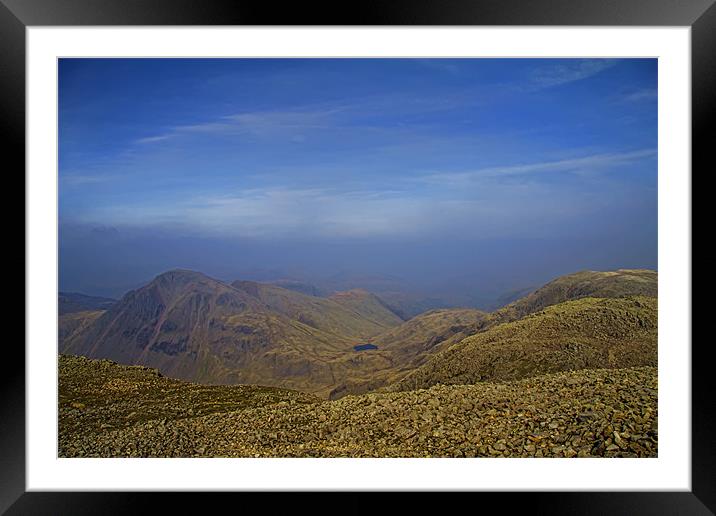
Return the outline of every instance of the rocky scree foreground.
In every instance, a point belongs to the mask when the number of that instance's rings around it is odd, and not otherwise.
[[[69,356],[60,356],[59,449],[60,457],[656,457],[658,449],[657,406],[657,370],[653,367],[563,372],[514,381],[465,385],[438,385],[421,390],[348,396],[336,401],[325,401],[301,392],[254,386],[212,386],[193,384],[161,377],[155,370]]]

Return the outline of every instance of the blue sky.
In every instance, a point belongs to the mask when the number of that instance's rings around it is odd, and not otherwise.
[[[100,291],[103,283],[130,285],[172,266],[187,266],[227,276],[271,266],[285,275],[312,277],[354,269],[367,273],[411,276],[407,262],[422,262],[412,273],[415,278],[430,274],[439,284],[440,272],[477,278],[501,269],[505,289],[568,269],[626,266],[656,267],[657,107],[657,62],[650,59],[200,59],[62,59],[59,68],[60,287]],[[555,247],[538,272],[533,265],[509,262],[513,272],[497,267],[506,255],[545,254],[545,247]],[[100,233],[111,250],[106,258],[86,258]],[[212,256],[197,256],[196,246],[205,246]],[[461,258],[452,270],[446,257]],[[475,261],[461,259],[480,250]],[[583,249],[596,250],[584,259]]]

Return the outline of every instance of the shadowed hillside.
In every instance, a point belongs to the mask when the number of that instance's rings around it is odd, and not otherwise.
[[[450,343],[462,340],[477,323],[484,320],[487,314],[479,310],[471,309],[442,309],[430,311],[415,317],[396,327],[381,334],[373,340],[380,348],[390,352],[396,363],[405,366],[409,365],[414,366],[420,365],[429,355],[441,349]]]
[[[90,325],[94,323],[96,319],[102,315],[105,311],[83,311],[66,313],[59,316],[58,321],[58,342],[60,350],[64,349],[64,343],[70,341],[75,335],[80,335],[89,328]]]

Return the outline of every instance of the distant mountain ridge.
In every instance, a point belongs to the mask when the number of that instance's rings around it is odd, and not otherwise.
[[[607,272],[585,271],[558,278],[505,307],[490,313],[472,309],[445,309],[429,311],[405,321],[381,298],[365,290],[355,289],[320,297],[270,284],[248,281],[222,282],[195,271],[173,270],[159,275],[146,285],[128,293],[105,309],[60,315],[59,352],[157,368],[165,375],[197,382],[219,384],[255,384],[296,389],[332,398],[398,385],[405,378],[433,366],[443,354],[469,340],[553,306],[585,298],[626,298],[657,296],[657,272],[641,270],[622,270]],[[631,314],[636,308],[625,304],[623,310]],[[474,378],[486,377],[481,371]]]
[[[112,306],[118,300],[104,297],[92,296],[79,293],[71,292],[59,292],[58,299],[58,311],[59,315],[78,312],[90,311],[105,310]]]

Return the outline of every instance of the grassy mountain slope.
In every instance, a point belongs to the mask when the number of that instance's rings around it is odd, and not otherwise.
[[[567,301],[586,297],[603,298],[613,298],[638,295],[642,296],[657,297],[658,291],[658,275],[656,271],[641,269],[620,269],[615,271],[583,271],[559,277],[524,297],[494,312],[498,321],[515,320],[553,305]]]
[[[504,383],[482,383],[475,385],[437,386],[424,390],[351,396],[335,401],[323,401],[299,392],[251,386],[211,386],[192,384],[161,377],[155,371],[77,357],[59,356],[59,456],[65,457],[503,457],[656,457],[658,452],[657,401],[657,369],[649,367],[609,370],[587,370],[560,373]]]
[[[478,334],[498,325],[516,320],[555,304],[591,295],[595,297],[615,298],[633,295],[657,296],[657,272],[647,270],[619,270],[608,272],[584,271],[560,277],[507,306],[490,313],[467,309],[455,309],[433,310],[417,316],[375,337],[372,341],[385,353],[384,358],[392,365],[388,368],[359,376],[355,375],[336,386],[329,396],[336,398],[350,394],[359,394],[380,388],[388,384],[396,384],[413,370],[426,363],[434,354],[446,349],[467,337]]]
[[[394,356],[394,360],[405,365],[411,360],[417,360],[412,366],[420,365],[427,357],[426,352],[433,352],[441,350],[469,336],[486,330],[501,323],[514,321],[552,305],[585,297],[617,298],[626,296],[641,295],[657,297],[657,275],[656,271],[640,270],[619,270],[610,272],[585,271],[567,275],[558,278],[538,289],[531,291],[528,295],[502,308],[490,313],[467,309],[455,309],[433,310],[417,316],[398,326],[383,333],[373,340],[384,349],[391,349],[397,356],[405,353],[405,357]]]
[[[425,364],[390,387],[395,390],[406,390],[429,387],[436,384],[468,384],[488,380],[509,380],[566,370],[593,368],[613,368],[639,366],[657,366],[657,299],[651,297],[635,296],[627,298],[585,298],[558,304],[513,322],[501,324],[467,338],[430,358]]]

